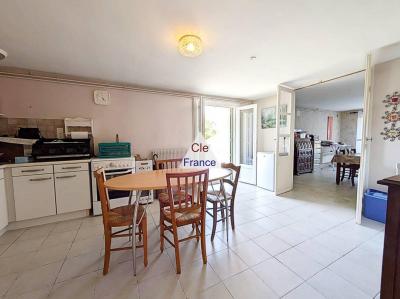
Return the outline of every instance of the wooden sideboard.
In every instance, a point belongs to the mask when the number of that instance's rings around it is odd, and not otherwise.
[[[400,299],[400,176],[394,176],[378,181],[378,184],[380,184],[388,186],[388,201],[386,221],[384,246],[381,285],[381,290],[380,299]]]

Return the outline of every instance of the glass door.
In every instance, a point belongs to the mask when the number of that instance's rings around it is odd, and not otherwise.
[[[241,171],[239,180],[245,183],[256,184],[256,144],[257,112],[257,105],[245,105],[247,106],[238,107],[236,115],[236,163],[241,166]]]
[[[277,140],[276,145],[275,166],[275,191],[276,195],[287,192],[293,189],[293,172],[294,150],[294,125],[295,95],[294,90],[280,85],[279,84],[277,92],[277,105],[278,109],[276,109],[276,132]]]
[[[227,163],[232,161],[232,108],[228,107],[205,105],[205,126],[204,135],[205,139],[217,161],[217,163]]]

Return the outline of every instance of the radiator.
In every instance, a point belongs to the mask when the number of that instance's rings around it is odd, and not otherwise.
[[[187,149],[185,148],[159,148],[161,149],[156,149],[152,150],[152,157],[159,160],[172,159],[179,158],[183,158],[185,155],[187,151]]]

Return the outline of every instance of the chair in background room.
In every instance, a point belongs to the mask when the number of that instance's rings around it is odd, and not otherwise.
[[[156,170],[166,169],[170,169],[179,168],[180,165],[182,161],[182,158],[175,158],[171,159],[166,159],[160,160],[154,159],[155,167]],[[156,198],[159,200],[160,208],[164,207],[169,204],[168,203],[167,193],[165,191],[161,190],[156,190]]]
[[[203,263],[207,263],[205,232],[206,193],[208,185],[208,177],[209,171],[208,169],[199,171],[183,173],[170,173],[166,174],[167,184],[167,192],[168,204],[161,209],[160,214],[160,250],[164,251],[164,239],[175,248],[176,270],[177,274],[181,274],[179,243],[185,241],[195,238],[201,241],[201,247]],[[190,235],[184,239],[179,239],[178,234],[178,228],[188,225],[195,226],[195,235]],[[173,241],[169,240],[165,233],[166,230],[173,234]]]
[[[232,172],[233,181],[232,179],[223,179],[223,181],[226,197],[226,202],[220,186],[218,190],[214,190],[213,184],[211,185],[212,189],[208,191],[207,198],[207,202],[212,204],[212,208],[207,208],[206,212],[213,218],[213,225],[211,237],[211,240],[213,240],[215,236],[216,227],[218,222],[225,221],[226,217],[230,217],[231,222],[231,226],[233,230],[235,229],[234,214],[234,206],[236,193],[240,172],[241,167],[235,165],[231,163],[222,163],[221,166],[223,168],[230,169]],[[228,205],[228,215],[225,215],[226,208],[226,204]],[[218,220],[218,215],[220,212],[221,216]]]
[[[142,241],[142,244],[136,246],[139,247],[143,247],[144,251],[144,264],[146,267],[148,263],[147,256],[148,245],[147,236],[147,218],[145,209],[141,206],[138,207],[137,222],[139,230],[138,232],[132,232],[131,227],[133,220],[134,205],[128,205],[115,208],[110,208],[108,197],[107,190],[104,184],[105,182],[105,177],[103,169],[98,169],[95,173],[101,204],[104,230],[105,248],[103,275],[107,274],[109,269],[110,255],[112,251],[128,250],[132,250],[132,246],[111,248],[113,238],[118,238],[125,237],[134,238],[139,237],[139,241]],[[113,232],[113,228],[120,229],[117,231]]]

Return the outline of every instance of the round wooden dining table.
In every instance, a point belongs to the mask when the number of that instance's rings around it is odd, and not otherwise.
[[[105,187],[110,190],[130,191],[129,204],[134,204],[134,210],[132,226],[133,236],[135,236],[137,225],[137,213],[142,191],[153,190],[162,190],[167,189],[166,173],[181,173],[198,171],[206,168],[174,168],[172,169],[165,169],[129,174],[109,179],[105,183]],[[221,194],[225,201],[226,215],[228,215],[228,208],[227,199],[223,182],[223,179],[228,177],[233,173],[228,169],[215,167],[213,168],[209,168],[209,183],[219,182]],[[135,276],[136,274],[136,238],[132,237],[133,263],[133,270]],[[229,242],[228,233],[228,216],[225,220],[227,243],[227,247]],[[133,191],[136,191],[135,199],[132,203],[133,196],[132,198]],[[147,200],[145,207],[147,209],[149,201]]]

